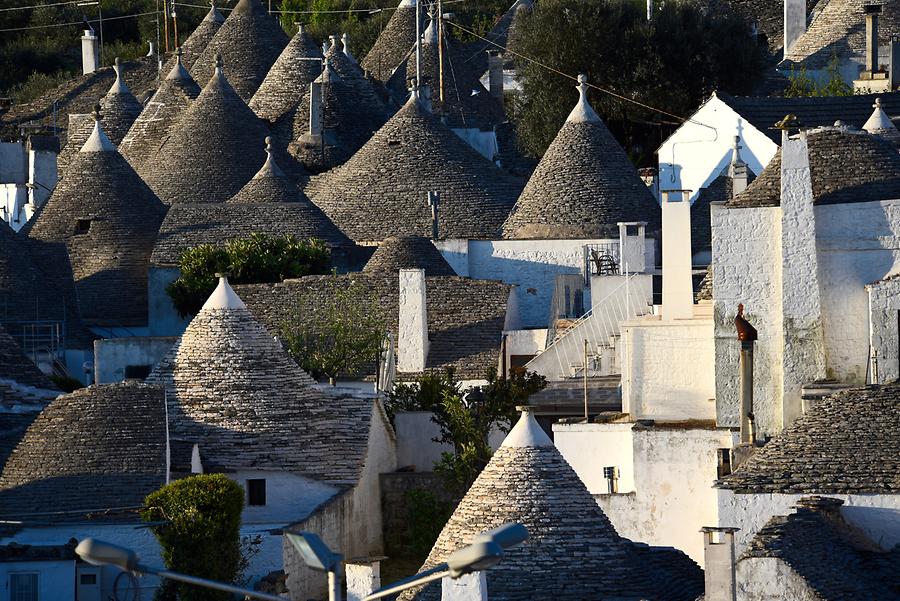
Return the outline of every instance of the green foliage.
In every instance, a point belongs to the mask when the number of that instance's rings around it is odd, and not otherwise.
[[[463,392],[451,369],[443,372],[427,372],[415,383],[399,383],[388,397],[387,410],[391,417],[400,411],[429,411],[434,413],[433,420],[440,427],[440,437],[434,441],[453,445],[454,453],[443,453],[441,459],[435,466],[435,470],[445,475],[450,484],[464,490],[468,488],[490,459],[492,452],[488,444],[488,438],[494,424],[507,433],[517,418],[517,406],[525,404],[528,397],[546,386],[545,377],[534,373],[513,373],[507,379],[492,372],[486,375],[488,384]]]
[[[180,277],[171,283],[165,290],[182,317],[197,313],[216,286],[216,273],[228,273],[230,282],[237,284],[264,283],[278,282],[307,275],[328,273],[330,263],[330,254],[324,243],[317,239],[301,241],[290,235],[282,237],[272,237],[255,232],[247,238],[230,240],[221,247],[205,244],[183,251],[179,261]]]
[[[72,392],[85,386],[78,380],[72,377],[53,374],[49,376],[51,381],[61,390],[65,392]]]
[[[749,94],[762,75],[768,48],[753,36],[747,24],[722,4],[715,8],[688,2],[657,3],[651,21],[646,20],[645,4],[626,0],[547,0],[536,3],[532,15],[521,22],[516,37],[516,51],[549,67],[569,75],[587,74],[589,83],[679,116],[688,116],[713,90],[722,89],[734,94]],[[532,62],[518,59],[523,93],[513,102],[512,110],[523,149],[536,156],[542,155],[576,102],[573,80]],[[674,118],[594,90],[589,90],[590,101],[628,152],[642,162],[650,162],[657,144],[680,124]]]
[[[242,565],[241,544],[239,532],[244,501],[244,492],[240,486],[220,473],[194,476],[173,482],[150,494],[145,500],[141,515],[145,521],[166,523],[151,527],[160,544],[165,565],[171,570],[230,583],[239,581]],[[180,601],[225,601],[231,598],[229,594],[185,584],[168,584],[159,595],[161,599],[177,597]]]
[[[302,368],[316,378],[326,375],[333,386],[339,375],[355,376],[362,367],[375,362],[381,351],[386,325],[378,300],[370,295],[368,289],[358,282],[350,280],[347,285],[336,286],[326,298],[317,299],[316,306],[301,306],[296,309],[304,313],[304,318],[285,322],[281,328],[282,339],[290,353]]]
[[[835,53],[830,60],[827,69],[827,79],[824,84],[820,84],[807,73],[805,66],[801,66],[800,71],[796,71],[792,65],[789,77],[790,84],[783,94],[787,97],[813,97],[836,96],[848,96],[853,95],[853,88],[843,80],[839,70],[839,60]]]
[[[405,548],[400,551],[404,557],[426,557],[437,539],[444,525],[453,513],[453,504],[439,500],[433,492],[427,490],[415,489],[406,492],[406,499],[408,514],[407,538]]]

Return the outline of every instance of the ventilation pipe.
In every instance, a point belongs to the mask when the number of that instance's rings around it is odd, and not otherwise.
[[[755,440],[754,430],[755,426],[753,412],[753,356],[754,344],[758,337],[756,329],[743,317],[744,305],[739,303],[735,323],[738,338],[741,344],[740,361],[740,381],[741,385],[740,394],[741,413],[740,426],[740,444],[753,444]]]
[[[700,530],[704,535],[704,553],[705,601],[736,601],[736,586],[734,534],[739,528],[723,527],[704,527]]]

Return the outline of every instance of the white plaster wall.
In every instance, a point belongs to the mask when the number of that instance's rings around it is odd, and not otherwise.
[[[813,493],[801,494],[736,494],[731,490],[717,489],[719,527],[735,527],[740,529],[735,535],[736,553],[741,554],[755,534],[774,516],[785,516],[794,512],[793,507],[799,499]],[[865,532],[868,537],[887,550],[900,543],[900,495],[854,494],[831,494],[824,490],[814,493],[843,500],[841,512],[845,519]]]
[[[146,365],[155,366],[176,342],[177,337],[127,337],[123,338],[103,339],[94,341],[94,383],[109,383],[121,381],[125,376],[125,368],[130,365]]]
[[[469,277],[468,258],[468,240],[464,239],[445,239],[445,240],[432,241],[436,247],[445,259],[459,276],[464,277]]]
[[[180,270],[173,266],[157,266],[151,265],[149,269],[148,282],[148,312],[149,332],[150,336],[178,336],[182,334],[190,321],[190,318],[183,318],[179,316],[166,292],[166,287],[180,276]]]
[[[794,601],[821,601],[821,597],[812,590],[805,581],[784,562],[773,558],[753,558],[740,559],[736,565],[736,596],[738,601],[781,601],[787,599]]]
[[[433,413],[426,411],[400,412],[394,415],[394,423],[397,440],[397,464],[401,467],[413,465],[417,471],[433,471],[434,464],[439,461],[443,452],[453,453],[453,446],[447,443],[438,443],[434,440],[440,437],[440,427],[432,421]]]
[[[553,425],[554,444],[593,495],[608,494],[608,484],[602,469],[607,466],[617,466],[619,470],[619,493],[628,493],[635,490],[634,466],[634,452],[632,434],[633,423],[590,424],[573,424],[557,423]]]
[[[64,561],[30,561],[0,562],[0,583],[2,583],[5,599],[13,600],[10,592],[10,575],[17,573],[38,573],[38,601],[75,601],[75,560],[66,560]]]
[[[663,270],[662,287],[663,300],[662,313],[663,319],[667,320],[691,318],[693,314],[693,297],[690,204],[680,193],[662,194],[662,220],[664,236],[662,242],[662,266]]]
[[[741,156],[755,174],[759,174],[775,154],[778,146],[765,134],[746,122],[726,104],[713,95],[694,115],[660,146],[657,152],[659,159],[659,178],[661,190],[687,189],[692,191],[691,200],[694,200],[699,190],[709,185],[730,162],[734,135],[741,135]]]
[[[545,348],[548,330],[545,327],[525,330],[512,330],[505,332],[506,338],[507,351],[508,355],[533,355]]]
[[[898,332],[898,323],[900,323],[900,279],[890,279],[871,286],[868,290],[869,298],[869,343],[877,353],[877,367],[878,383],[896,381],[900,375],[900,332]]]
[[[745,317],[758,330],[759,338],[755,345],[754,374],[754,410],[760,434],[773,434],[781,429],[781,288],[778,251],[781,225],[780,207],[734,209],[713,205],[711,212],[713,257],[713,281],[717,423],[721,426],[739,427],[739,363],[740,343],[737,339],[734,320],[739,302],[745,305]]]
[[[25,184],[27,180],[27,156],[22,142],[0,142],[0,183],[8,183]]]
[[[715,360],[714,327],[712,320],[700,319],[672,321],[660,321],[654,318],[624,323],[622,327],[622,373],[623,409],[635,418],[674,419],[699,419],[714,420],[716,416],[715,395]]]
[[[398,372],[417,373],[425,370],[429,346],[426,301],[427,294],[424,269],[400,269],[399,274],[399,309],[396,368]]]
[[[23,184],[5,183],[0,183],[0,215],[9,225],[14,231],[18,231],[27,223],[28,217],[24,209],[28,199],[27,189]]]
[[[226,475],[246,490],[246,482],[250,479],[266,479],[266,506],[248,506],[245,491],[245,506],[242,516],[242,522],[247,525],[277,522],[282,524],[294,522],[304,519],[313,511],[338,492],[338,488],[296,474],[280,471],[256,470],[240,470]]]
[[[453,128],[452,131],[461,139],[474,149],[485,158],[492,162],[499,152],[496,136],[493,130],[483,131],[477,128]]]
[[[36,184],[36,188],[30,190],[30,200],[37,206],[42,206],[46,201],[57,184],[58,178],[57,155],[55,152],[45,151],[30,151],[28,158],[29,167],[28,180]]]

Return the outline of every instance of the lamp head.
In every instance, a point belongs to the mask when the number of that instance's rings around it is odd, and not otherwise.
[[[528,529],[523,525],[519,523],[507,523],[492,530],[484,532],[475,537],[473,543],[482,542],[493,542],[497,544],[505,550],[518,545],[524,542],[528,539],[529,535]]]
[[[139,559],[137,555],[133,550],[109,543],[90,538],[86,538],[77,545],[75,552],[87,563],[98,566],[107,565],[117,566],[123,570],[131,572],[135,570]]]
[[[322,571],[334,571],[342,559],[342,555],[332,552],[329,548],[321,539],[318,535],[310,532],[300,532],[296,533],[286,533],[286,536],[301,556],[308,567]]]
[[[456,551],[449,556],[446,561],[450,577],[455,579],[467,574],[488,569],[498,563],[502,558],[503,550],[500,545],[492,541],[474,543]]]

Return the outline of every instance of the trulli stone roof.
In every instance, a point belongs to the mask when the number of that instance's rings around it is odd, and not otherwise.
[[[378,80],[366,78],[363,70],[357,62],[346,56],[343,50],[343,40],[334,35],[330,39],[331,44],[325,54],[325,58],[328,64],[346,85],[353,89],[356,97],[357,110],[377,114],[391,114],[387,104],[387,93],[383,86]]]
[[[161,388],[130,382],[90,386],[56,398],[39,414],[7,461],[0,477],[0,515],[5,519],[21,518],[30,513],[57,512],[74,512],[40,517],[41,521],[85,521],[85,513],[93,514],[93,519],[105,519],[100,510],[107,508],[140,507],[146,495],[166,483],[166,442],[164,396]],[[138,517],[133,512],[130,518],[136,521]]]
[[[900,457],[896,447],[900,429],[900,385],[892,384],[886,386],[859,388],[840,392],[819,401],[781,433],[753,454],[732,473],[719,481],[716,486],[744,494],[795,493],[820,494],[900,494]]]
[[[166,204],[188,202],[224,202],[235,194],[253,177],[265,158],[264,141],[268,133],[267,127],[235,92],[221,69],[217,69],[197,98],[183,114],[159,150],[158,157],[148,172],[147,182]]]
[[[321,61],[312,59],[323,59],[321,50],[314,40],[300,28],[282,52],[249,102],[249,106],[261,118],[271,121],[275,121],[300,104],[303,96],[308,91],[309,85],[321,72]]]
[[[449,554],[471,543],[480,533],[511,522],[523,523],[530,532],[526,543],[506,550],[501,562],[486,572],[489,598],[505,601],[530,600],[537,598],[564,600],[606,599],[693,600],[703,591],[703,573],[696,564],[682,583],[671,583],[651,569],[631,541],[620,537],[579,478],[535,420],[530,411],[526,410],[470,488],[444,527],[423,566],[425,570],[445,560]],[[441,585],[439,581],[422,589],[401,594],[400,599],[436,600],[441,598]],[[677,563],[692,562],[676,551]]]
[[[491,239],[496,235],[521,189],[519,181],[508,176],[470,147],[411,97],[407,104],[393,117],[345,164],[331,171],[311,179],[306,192],[343,231],[356,241],[379,241],[395,235],[431,235],[431,210],[426,201],[427,191],[440,191],[439,238]]]
[[[37,367],[24,353],[21,347],[0,324],[0,405],[5,405],[13,398],[21,400],[22,387],[26,387],[46,391],[53,391],[52,396],[59,394],[57,386],[44,374]],[[46,394],[37,398],[42,399],[46,398]]]
[[[190,70],[214,36],[218,32],[225,20],[213,1],[209,11],[201,22],[181,45],[182,61],[185,67]],[[168,72],[174,67],[174,58],[170,58],[162,72]]]
[[[867,132],[845,127],[824,127],[807,131],[807,141],[814,202],[819,205],[877,201],[900,198],[900,155],[891,143]],[[726,205],[734,208],[780,206],[781,148],[773,158],[756,179],[746,190],[729,201]]]
[[[840,62],[852,58],[864,58],[866,30],[863,8],[872,2],[868,0],[831,0],[824,4],[805,32],[794,44],[785,58],[789,61],[801,64],[809,69],[818,69],[825,68],[836,54]],[[879,46],[889,45],[893,36],[900,34],[900,2],[896,0],[885,0],[882,4],[882,12],[879,17],[878,28]]]
[[[426,303],[430,344],[426,365],[428,369],[453,368],[459,378],[483,378],[488,370],[496,370],[499,364],[500,350],[511,286],[498,281],[443,276],[426,278]],[[352,282],[358,283],[379,304],[388,329],[398,338],[399,298],[399,279],[397,274],[364,272],[335,276],[309,276],[273,284],[238,285],[237,290],[252,312],[273,332],[278,333],[285,322],[300,320],[304,323],[319,319],[323,299]],[[375,373],[373,365],[361,370],[364,377]],[[416,375],[406,373],[401,379]]]
[[[389,237],[382,242],[364,267],[363,272],[368,273],[397,274],[400,269],[424,269],[426,276],[456,276],[455,272],[436,248],[430,239],[420,236]]]
[[[881,136],[896,146],[900,145],[900,132],[885,112],[879,97],[875,99],[872,114],[862,127],[866,131],[872,134]]]
[[[410,49],[414,45],[416,37],[416,0],[401,0],[373,45],[361,62],[361,66],[379,81],[386,82],[397,67],[405,62]],[[420,10],[423,17],[427,11]]]
[[[630,221],[648,222],[648,231],[656,231],[660,222],[660,208],[626,154],[589,103],[586,96],[587,88],[582,75],[579,87],[579,100],[539,163],[503,227],[503,237],[510,239],[548,239],[589,238],[617,235],[617,222]]]
[[[781,55],[784,41],[784,3],[779,0],[727,0],[726,4],[748,23],[756,23],[758,32],[763,34],[767,37],[768,46],[772,52]],[[817,0],[805,0],[807,15],[811,15],[818,4]]]
[[[900,546],[886,552],[860,530],[846,521],[840,513],[841,500],[824,497],[813,497],[800,500],[794,514],[773,517],[755,536],[739,559],[766,558],[781,560],[812,589],[817,599],[824,601],[849,601],[857,599],[900,599]]]
[[[66,172],[47,201],[34,216],[28,234],[30,238],[66,249],[74,278],[82,317],[86,324],[105,327],[143,326],[147,324],[147,279],[149,260],[159,227],[165,215],[165,207],[106,137],[98,120],[93,133],[80,152],[74,156]]]
[[[197,81],[207,81],[214,73],[216,65],[216,55],[221,54],[225,62],[225,73],[237,93],[245,102],[249,102],[289,41],[287,36],[275,18],[270,15],[258,0],[240,0],[212,38],[191,68],[191,73]]]
[[[314,382],[287,354],[276,339],[258,322],[223,278],[217,288],[174,346],[147,378],[147,382],[164,386],[168,394],[171,433],[175,437],[196,442],[206,460],[205,468],[212,470],[259,469],[288,471],[335,484],[356,483],[365,460],[370,424],[376,407],[371,400],[348,398],[336,399],[314,388]]]
[[[327,64],[325,69],[316,81],[322,84],[322,109],[324,134],[321,140],[314,140],[309,137],[310,117],[310,91],[307,87],[297,108],[293,122],[293,138],[289,146],[290,154],[307,169],[317,173],[333,168],[344,163],[368,141],[377,130],[383,126],[389,117],[388,111],[380,105],[369,106],[369,110],[361,110],[357,103],[357,89],[347,83]]]
[[[147,176],[150,171],[150,164],[158,160],[157,152],[169,135],[180,118],[200,92],[200,88],[191,77],[182,63],[179,49],[173,66],[166,77],[162,79],[158,88],[119,146],[120,152],[125,156],[140,175]]]
[[[444,101],[441,114],[446,124],[453,128],[476,128],[489,131],[496,124],[504,122],[506,118],[502,105],[482,85],[476,62],[470,61],[471,52],[450,36],[444,38]],[[436,21],[431,21],[424,33],[421,54],[422,75],[421,82],[431,87],[432,104],[438,112],[440,93],[439,59],[437,27]],[[388,87],[397,102],[401,105],[409,95],[410,84],[416,77],[416,59],[413,45],[410,49],[406,62],[397,69],[388,81]]]
[[[695,296],[697,301],[713,301],[713,284],[712,267],[711,265],[707,267],[706,272],[697,289]]]

